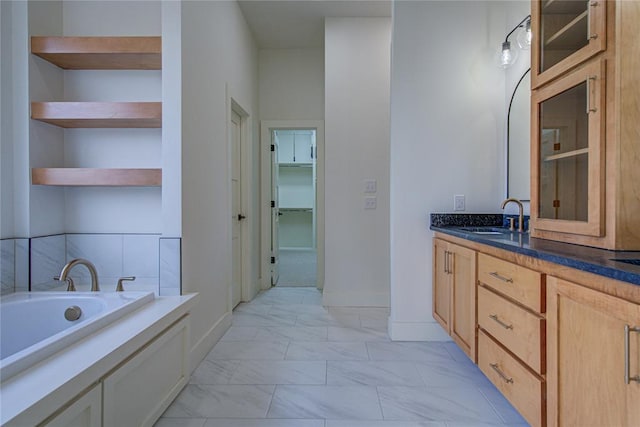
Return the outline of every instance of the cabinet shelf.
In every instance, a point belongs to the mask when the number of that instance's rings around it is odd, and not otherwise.
[[[279,163],[279,167],[283,167],[288,168],[288,167],[295,168],[310,168],[314,165],[311,163]]]
[[[571,14],[576,15],[584,11],[585,7],[584,2],[577,1],[555,0],[549,0],[544,3],[543,12],[545,15],[550,14]]]
[[[36,55],[63,69],[90,70],[161,70],[161,37],[31,37],[31,52]]]
[[[31,102],[31,118],[64,128],[160,128],[162,124],[162,102]]]
[[[588,11],[585,10],[563,27],[552,35],[546,40],[545,45],[548,49],[577,49],[581,47],[585,44],[587,35],[585,31],[586,25],[586,21],[588,18]]]
[[[589,148],[581,148],[583,149],[579,149],[563,153],[548,156],[544,158],[544,161],[550,161],[557,160],[565,158],[575,157],[584,154],[588,154],[589,150]]]
[[[281,207],[280,206],[279,211],[284,212],[306,212],[310,213],[314,212],[312,207]]]
[[[32,168],[32,185],[62,186],[161,186],[162,182],[162,170],[158,168],[148,169],[123,169],[111,168],[107,169],[87,168]]]

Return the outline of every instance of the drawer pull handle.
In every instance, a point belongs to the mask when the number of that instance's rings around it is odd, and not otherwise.
[[[509,283],[513,283],[513,279],[511,278],[506,277],[502,276],[496,272],[490,272],[489,275],[498,279],[505,282]]]
[[[499,368],[497,363],[493,364],[494,363],[490,363],[490,367],[507,383],[509,384],[514,383],[513,378],[510,378],[505,375]]]
[[[630,327],[629,325],[625,325],[624,329],[625,331],[624,343],[625,357],[624,371],[625,379],[625,384],[630,384],[630,381],[632,381],[640,383],[640,374],[630,378],[630,332],[640,333],[640,327]]]
[[[497,314],[496,314],[489,315],[489,319],[490,318],[496,322],[504,328],[509,330],[514,328],[512,324],[507,324],[502,321],[498,318]]]

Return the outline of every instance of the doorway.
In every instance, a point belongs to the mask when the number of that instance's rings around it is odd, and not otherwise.
[[[271,129],[271,140],[273,147],[272,166],[271,170],[273,183],[272,190],[276,202],[272,214],[276,217],[271,230],[272,248],[276,258],[276,272],[272,276],[272,286],[317,286],[316,204],[316,185],[317,179],[316,164],[317,154],[315,129]]]
[[[305,286],[322,288],[324,275],[323,236],[324,231],[323,208],[323,122],[315,121],[269,121],[262,123],[261,136],[264,148],[263,165],[263,199],[265,208],[263,212],[263,242],[262,249],[264,262],[263,267],[263,289],[275,286]]]

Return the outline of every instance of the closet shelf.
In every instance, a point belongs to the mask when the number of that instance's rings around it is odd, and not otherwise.
[[[107,169],[87,168],[32,168],[32,185],[62,186],[161,186],[162,182],[162,170],[158,168],[148,169],[121,169],[111,168]]]
[[[31,102],[31,118],[37,120],[65,128],[160,128],[162,124],[162,102]]]
[[[31,52],[40,57],[63,69],[90,70],[161,70],[161,36],[153,37],[31,37]]]

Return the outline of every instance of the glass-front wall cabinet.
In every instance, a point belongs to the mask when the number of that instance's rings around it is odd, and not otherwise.
[[[539,86],[573,67],[606,48],[606,0],[543,0],[533,2],[532,25],[534,36],[540,38],[534,45],[536,49],[532,58],[533,82],[533,87]]]
[[[597,236],[602,232],[603,174],[604,108],[604,62],[598,61],[589,65],[534,92],[533,97],[535,110],[534,121],[534,139],[537,143],[536,168],[537,183],[533,183],[534,199],[533,212],[537,228],[545,230],[572,232]]]

